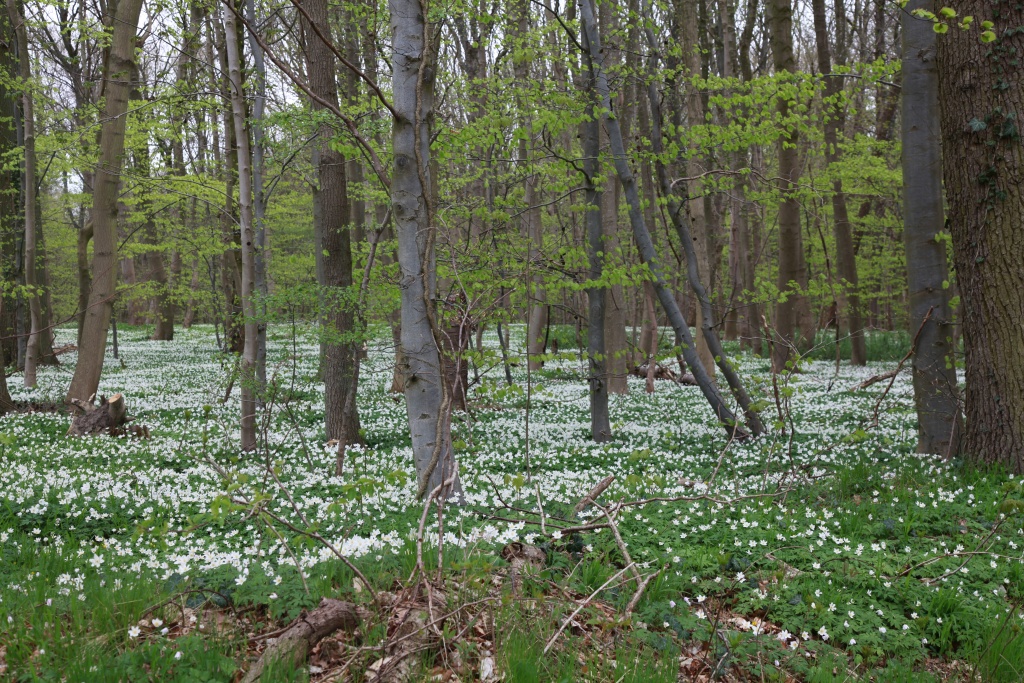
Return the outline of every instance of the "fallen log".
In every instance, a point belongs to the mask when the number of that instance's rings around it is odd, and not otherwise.
[[[259,659],[249,670],[241,683],[254,683],[263,679],[264,673],[268,674],[266,680],[275,680],[280,673],[274,674],[272,669],[279,667],[297,668],[305,662],[311,650],[319,641],[338,630],[354,631],[361,623],[355,605],[348,602],[327,598],[323,598],[317,608],[310,612],[301,614],[280,637],[268,642],[268,646]]]

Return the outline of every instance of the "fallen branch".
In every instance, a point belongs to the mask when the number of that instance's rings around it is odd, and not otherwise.
[[[610,475],[602,480],[591,489],[576,505],[573,510],[573,514],[577,515],[589,506],[595,502],[598,497],[612,484],[615,479],[615,475]]]
[[[335,599],[323,598],[318,607],[311,612],[302,615],[279,637],[270,643],[260,658],[249,670],[241,683],[254,683],[263,679],[263,675],[268,666],[276,664],[283,667],[298,668],[306,659],[311,649],[322,639],[338,630],[354,631],[360,623],[360,619],[353,604]]]
[[[634,565],[631,561],[626,567],[624,567],[606,581],[580,604],[577,607],[569,617],[565,619],[559,628],[548,641],[543,651],[543,655],[547,653],[567,626],[575,617],[585,607],[603,590],[628,570],[633,569]]]
[[[873,376],[856,385],[852,390],[863,390],[879,382],[891,379],[897,376],[902,369],[902,367],[897,367],[895,369],[879,374]]]

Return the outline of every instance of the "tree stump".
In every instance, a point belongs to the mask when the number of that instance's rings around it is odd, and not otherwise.
[[[96,435],[104,432],[114,436],[125,433],[127,424],[131,421],[127,414],[127,409],[123,395],[119,393],[107,398],[101,396],[99,405],[95,404],[95,396],[87,402],[72,398],[69,402],[79,411],[73,418],[68,435],[81,436]],[[144,427],[132,429],[133,433],[148,436],[148,431]]]

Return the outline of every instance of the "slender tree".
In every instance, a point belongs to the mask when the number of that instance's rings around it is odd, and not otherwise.
[[[837,314],[846,324],[851,342],[851,364],[856,365],[866,365],[866,345],[858,289],[858,275],[846,195],[841,179],[837,175],[832,182],[833,229],[837,264],[844,294],[840,298]],[[818,67],[821,74],[825,79],[823,106],[825,110],[824,133],[826,166],[833,166],[840,160],[839,135],[845,121],[844,107],[840,99],[842,91],[841,79],[832,71],[832,53],[829,38],[825,0],[812,0]],[[846,53],[845,6],[843,0],[835,0],[836,22],[836,62],[842,66]]]
[[[125,145],[125,128],[131,75],[136,58],[135,47],[142,0],[121,0],[115,5],[108,5],[106,22],[111,32],[109,52],[104,69],[104,103],[100,136],[100,157],[95,171],[91,220],[93,236],[92,286],[80,333],[78,359],[67,397],[85,400],[96,394],[101,376],[111,313],[115,295],[118,197]]]
[[[779,296],[774,323],[778,338],[774,344],[773,369],[777,372],[784,371],[792,351],[799,343],[797,337],[801,307],[806,305],[801,290],[807,278],[800,219],[800,205],[795,192],[800,173],[798,148],[799,134],[796,124],[790,121],[792,103],[784,93],[778,97],[778,114],[785,129],[779,138],[777,147],[779,183],[782,197],[778,210],[778,270],[777,285]],[[773,62],[777,76],[796,73],[797,66],[793,48],[792,25],[792,5],[790,0],[768,0],[768,16]]]
[[[646,225],[636,182],[628,163],[619,123],[612,109],[609,86],[602,64],[602,49],[595,9],[591,0],[581,0],[579,5],[583,29],[587,43],[585,58],[610,144],[614,167],[627,202],[631,227],[641,257],[648,267],[658,299],[669,318],[676,335],[676,341],[700,388],[718,419],[729,434],[745,435],[740,429],[737,419],[725,402],[713,380],[705,370],[696,353],[694,341],[673,294],[667,284],[650,233]]]
[[[21,113],[23,132],[23,172],[22,177],[24,205],[22,215],[24,219],[24,270],[29,310],[30,328],[26,348],[25,365],[23,379],[25,388],[35,387],[40,348],[41,309],[37,262],[36,189],[35,123],[30,55],[23,8],[19,0],[7,0],[7,11],[15,32],[22,92],[21,99],[22,104]]]
[[[608,289],[600,284],[603,275],[604,245],[604,234],[601,210],[601,185],[598,178],[600,167],[600,119],[597,113],[593,95],[596,91],[594,84],[588,84],[585,93],[589,99],[585,119],[580,128],[582,144],[584,180],[586,195],[586,214],[587,254],[591,286],[587,288],[588,308],[588,355],[591,428],[592,439],[596,442],[605,442],[612,438],[609,411],[608,364],[605,346],[605,305]]]
[[[1024,346],[1021,339],[1021,320],[1024,315],[1024,274],[1020,256],[1024,238],[1024,147],[1021,136],[1021,115],[1024,111],[1024,73],[1018,61],[1024,50],[1024,6],[1018,3],[994,3],[970,0],[955,6],[961,16],[975,16],[975,24],[989,18],[993,27],[980,31],[952,29],[938,40],[939,94],[943,153],[948,162],[942,166],[958,288],[961,293],[966,377],[966,430],[962,448],[966,455],[977,462],[998,463],[1016,474],[1024,473]]]
[[[244,320],[244,343],[239,367],[241,380],[241,445],[244,450],[254,450],[257,445],[256,421],[257,365],[257,313],[255,305],[256,253],[257,246],[253,218],[252,160],[247,122],[246,95],[242,78],[240,41],[237,25],[236,9],[233,0],[226,0],[223,14],[230,98],[238,163],[238,177],[242,267],[240,295]]]

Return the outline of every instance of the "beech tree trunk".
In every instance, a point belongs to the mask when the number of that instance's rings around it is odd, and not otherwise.
[[[230,89],[223,21],[208,21],[208,33],[212,33],[212,40],[208,41],[207,60],[212,64],[212,43],[216,43],[221,77],[217,78],[216,73],[211,73],[211,88],[217,87],[221,95],[222,102],[224,138],[223,143],[223,154],[219,160],[224,180],[224,206],[220,214],[221,239],[224,249],[221,255],[220,274],[224,308],[225,349],[233,353],[241,353],[244,343],[239,294],[241,290],[241,254],[238,245],[240,237],[237,227],[238,212],[235,197],[235,188],[237,177],[237,157],[233,118],[230,109]],[[218,127],[213,125],[214,147],[219,157]]]
[[[773,368],[775,372],[784,371],[792,351],[798,344],[797,333],[803,296],[799,291],[806,279],[806,266],[802,241],[800,204],[796,196],[796,187],[799,181],[800,173],[798,148],[799,134],[795,126],[791,125],[780,135],[778,143],[779,187],[783,197],[778,209],[778,272],[777,285],[779,296],[774,324],[777,337],[774,345]],[[797,67],[793,49],[792,26],[792,5],[790,0],[768,0],[768,21],[775,74],[796,73]],[[777,106],[780,119],[784,121],[789,117],[790,101],[780,95]]]
[[[241,72],[240,43],[233,0],[227,0],[224,9],[224,25],[230,96],[238,162],[238,176],[242,266],[240,295],[244,322],[244,344],[239,366],[241,391],[241,446],[243,450],[254,450],[257,444],[256,424],[257,362],[257,330],[255,300],[255,264],[256,240],[253,221],[251,153],[246,118],[245,92]]]
[[[450,399],[443,380],[435,301],[436,267],[434,252],[435,227],[432,222],[433,208],[430,204],[430,149],[436,68],[427,23],[419,0],[388,0],[392,35],[393,100],[394,116],[392,133],[393,165],[391,196],[398,243],[401,297],[401,349],[405,379],[405,395],[420,496],[428,495],[440,487],[440,497],[461,497],[461,485],[451,443],[450,424]],[[442,486],[451,479],[453,483],[447,490]]]
[[[1024,272],[1020,263],[1024,244],[1024,147],[1021,140],[1021,115],[1024,111],[1024,74],[1018,62],[1024,50],[1024,7],[1017,3],[995,3],[969,0],[955,7],[961,16],[974,15],[976,22],[969,31],[952,28],[938,40],[939,95],[941,116],[942,149],[948,163],[942,165],[958,288],[961,296],[966,378],[966,431],[962,449],[967,457],[980,463],[999,463],[1015,474],[1024,473],[1024,348],[1020,327],[1024,316]],[[994,40],[985,44],[979,40],[977,21],[992,18]]]
[[[938,239],[944,225],[939,123],[938,74],[936,58],[936,37],[932,22],[912,16],[915,9],[933,9],[931,0],[911,0],[902,13],[902,101],[903,227],[909,295],[909,333],[917,338],[912,364],[915,406],[918,418],[918,452],[948,454],[956,453],[962,424],[952,342],[952,323],[946,244]]]
[[[108,11],[115,12],[109,21],[112,31],[109,55],[104,70],[104,104],[100,137],[100,157],[95,171],[92,213],[93,242],[92,285],[80,332],[78,360],[66,398],[86,400],[97,393],[104,359],[109,323],[116,291],[117,203],[125,144],[125,127],[131,74],[135,63],[135,45],[142,0],[119,0],[115,7],[109,4]]]
[[[357,402],[346,400],[351,387],[356,380],[355,367],[359,342],[352,337],[355,331],[353,303],[347,299],[353,284],[350,231],[350,212],[345,157],[329,145],[334,133],[330,125],[324,124],[319,131],[318,156],[320,241],[316,248],[323,256],[319,284],[326,289],[322,347],[322,374],[325,386],[325,424],[327,438],[348,444],[360,443]],[[337,107],[339,97],[336,76],[336,57],[304,18],[306,37],[305,46],[310,89],[319,97]],[[324,36],[330,36],[327,0],[304,0],[302,4],[312,23]],[[321,103],[314,101],[311,106],[317,111],[325,109]]]

